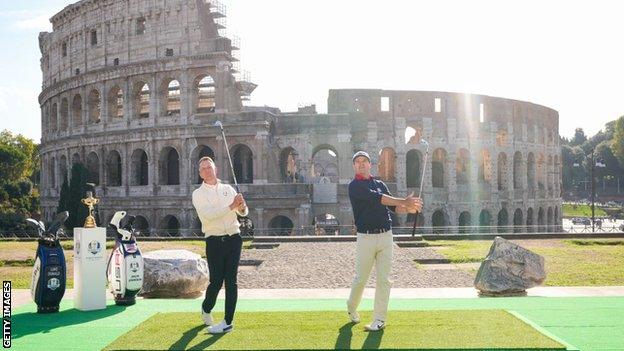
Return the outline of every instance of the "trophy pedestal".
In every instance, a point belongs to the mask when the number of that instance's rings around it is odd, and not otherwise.
[[[105,257],[106,249],[106,229],[97,227],[95,228],[74,228],[74,307],[79,310],[85,311],[102,309],[106,308],[106,263]]]

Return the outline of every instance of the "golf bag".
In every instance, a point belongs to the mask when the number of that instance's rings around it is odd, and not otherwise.
[[[66,263],[63,250],[58,239],[58,232],[63,230],[60,228],[69,216],[69,212],[65,211],[58,214],[53,222],[47,231],[43,222],[28,218],[27,222],[38,229],[39,238],[35,261],[31,278],[31,294],[32,298],[37,305],[37,313],[51,313],[58,312],[61,299],[63,298],[66,286]]]
[[[142,256],[136,242],[136,236],[132,224],[135,218],[134,216],[127,216],[125,211],[119,211],[114,214],[109,226],[116,231],[115,241],[115,245],[108,262],[107,272],[110,289],[117,305],[131,305],[135,304],[135,297],[141,289],[143,284],[144,265]]]

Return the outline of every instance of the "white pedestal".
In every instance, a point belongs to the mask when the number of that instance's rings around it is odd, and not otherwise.
[[[106,308],[106,261],[105,257],[106,251],[106,228],[74,228],[74,307],[79,310],[87,311],[92,310],[97,310]]]

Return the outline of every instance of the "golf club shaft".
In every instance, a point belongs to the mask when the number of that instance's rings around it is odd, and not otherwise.
[[[235,188],[238,194],[240,192],[237,181],[233,166],[232,160],[230,155],[229,148],[225,134],[224,129],[222,125],[220,125],[220,126],[222,137],[224,141],[226,151],[228,158],[230,168],[231,172],[234,182]]]
[[[418,196],[421,200],[422,198],[422,191],[424,182],[424,178],[426,169],[427,162],[429,150],[429,149],[428,145],[425,154],[423,168],[420,181],[420,186]],[[412,231],[412,237],[416,236],[415,235],[416,228],[417,224],[417,220],[419,212],[414,213],[414,221]]]

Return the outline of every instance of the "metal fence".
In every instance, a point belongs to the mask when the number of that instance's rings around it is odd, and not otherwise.
[[[470,236],[502,234],[508,235],[517,234],[571,234],[584,233],[588,234],[595,233],[624,233],[622,225],[608,225],[596,226],[593,233],[591,225],[529,225],[531,226],[523,225],[519,226],[451,226],[417,227],[415,231],[416,235],[463,235]],[[353,225],[328,226],[327,227],[311,226],[292,228],[271,228],[253,229],[241,228],[241,234],[244,238],[274,236],[310,236],[355,235],[356,231]],[[201,239],[205,236],[199,229],[159,228],[151,228],[147,231],[139,231],[138,238],[168,238]],[[37,239],[37,232],[33,230],[23,230],[21,231],[0,231],[0,239]],[[412,235],[412,227],[393,227],[392,230],[395,235]],[[68,230],[59,233],[59,239],[73,239],[73,232]],[[115,234],[111,229],[107,227],[107,238],[114,238]]]

